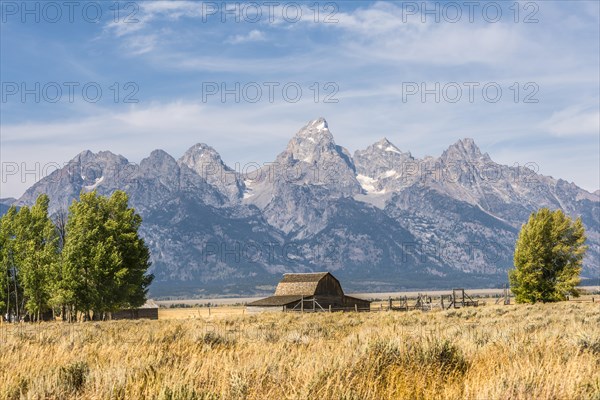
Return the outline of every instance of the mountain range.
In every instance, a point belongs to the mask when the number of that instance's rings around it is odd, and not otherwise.
[[[390,291],[404,289],[501,286],[506,283],[518,232],[531,213],[541,207],[563,210],[573,217],[581,216],[586,228],[589,248],[581,277],[597,280],[600,275],[600,192],[590,193],[573,183],[538,174],[526,166],[507,166],[496,163],[470,139],[459,140],[437,157],[416,158],[384,138],[368,147],[353,154],[336,143],[325,119],[319,118],[302,127],[272,163],[245,166],[240,172],[226,165],[216,150],[203,143],[194,145],[177,160],[162,150],[155,150],[138,164],[130,163],[125,157],[106,151],[95,153],[84,151],[76,156],[64,167],[39,180],[18,199],[4,199],[1,205],[30,205],[43,192],[51,197],[51,213],[65,207],[83,191],[95,190],[106,195],[118,189],[127,191],[132,206],[143,216],[142,233],[151,251],[155,281],[150,289],[153,296],[177,296],[246,295],[270,292],[283,272],[332,271],[349,291]]]

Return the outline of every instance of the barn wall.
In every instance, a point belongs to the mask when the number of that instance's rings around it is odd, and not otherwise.
[[[370,302],[366,300],[359,299],[346,296],[344,296],[344,306],[347,307],[354,308],[356,304],[359,310],[370,310]]]
[[[147,319],[158,320],[158,308],[146,308],[144,309],[129,309],[117,311],[112,313],[111,318],[112,320],[135,319]]]
[[[143,319],[148,319],[157,320],[158,318],[158,308],[143,308],[138,310],[138,318]]]
[[[332,310],[339,309],[343,309],[354,310],[356,304],[359,309],[370,309],[370,302],[365,300],[357,299],[345,296],[316,296],[316,300],[323,308],[327,310],[331,304]]]
[[[343,291],[339,282],[332,275],[328,274],[318,282],[318,285],[316,289],[315,294],[319,295],[332,296],[343,296]]]

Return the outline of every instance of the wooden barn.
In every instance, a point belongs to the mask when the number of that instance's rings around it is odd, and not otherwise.
[[[273,296],[258,300],[247,304],[248,312],[297,311],[303,312],[324,311],[368,311],[370,307],[370,301],[345,295],[339,281],[330,273],[324,272],[316,273],[296,273],[284,274],[283,278],[279,283]]]
[[[138,308],[130,309],[125,309],[117,311],[112,313],[111,318],[113,320],[136,319],[147,319],[158,320],[158,312],[159,306],[152,300],[148,300],[144,305]]]

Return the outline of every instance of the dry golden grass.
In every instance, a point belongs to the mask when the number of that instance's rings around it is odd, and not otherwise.
[[[37,326],[28,325],[16,331],[3,326],[0,338],[0,398],[5,399],[29,398],[37,399],[281,399],[600,399],[600,310],[597,303],[563,303],[529,306],[497,306],[430,312],[410,312],[232,315],[149,321],[122,321],[74,324],[48,323]]]
[[[210,318],[208,319],[223,317],[227,317],[235,315],[246,315],[246,310],[244,306],[222,306],[218,307],[201,307],[179,308],[159,308],[159,319],[163,320],[170,319],[185,319]]]

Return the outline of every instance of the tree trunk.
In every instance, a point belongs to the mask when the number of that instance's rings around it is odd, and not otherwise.
[[[15,292],[15,309],[16,319],[19,320],[20,318],[19,306],[18,301],[18,292],[16,275],[16,271],[14,267],[13,268],[13,280]]]
[[[10,285],[8,282],[7,287],[7,305],[6,310],[7,322],[10,322]]]

